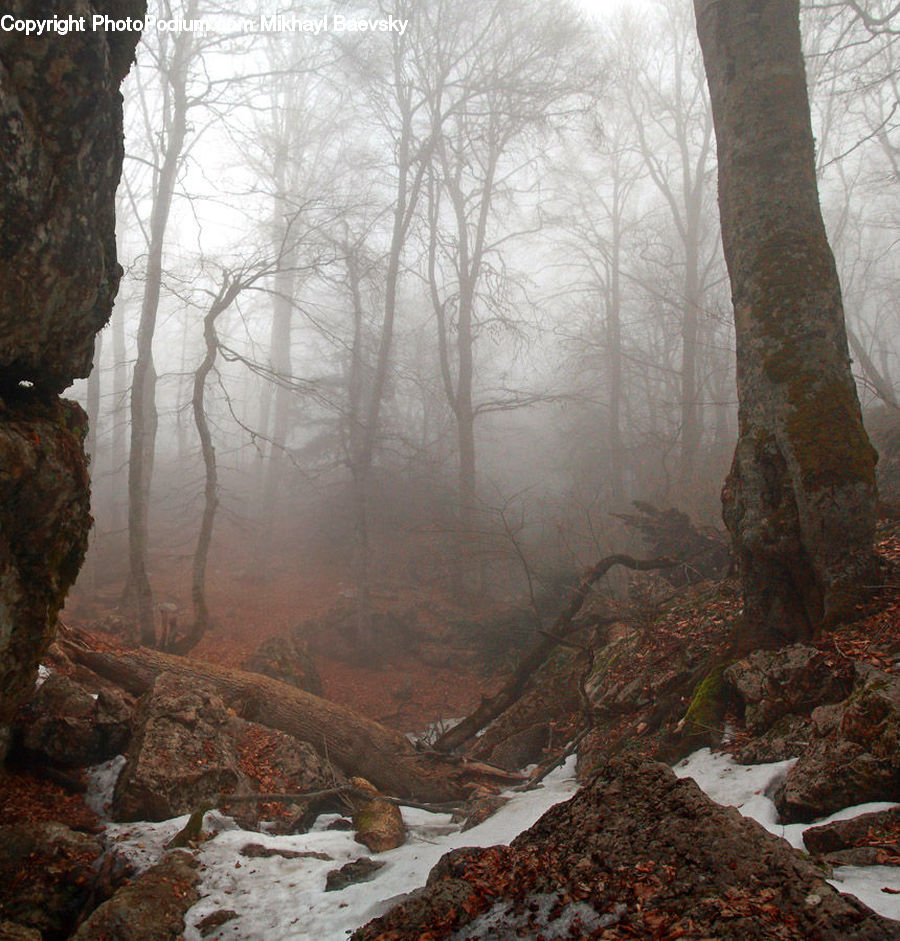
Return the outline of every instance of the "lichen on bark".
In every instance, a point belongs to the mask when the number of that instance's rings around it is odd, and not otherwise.
[[[827,624],[849,616],[874,571],[875,453],[866,436],[851,370],[838,274],[824,228],[816,186],[814,148],[801,47],[798,0],[736,0],[727,4],[695,0],[698,28],[711,95],[719,158],[719,197],[724,251],[731,281],[735,315],[740,436],[723,495],[723,515],[734,542],[742,575],[748,643],[778,644],[811,637]]]
[[[119,86],[131,63],[138,33],[87,30],[27,36],[15,31],[0,32],[0,332],[0,759],[4,750],[4,728],[19,703],[33,687],[39,659],[53,635],[57,615],[82,563],[90,525],[88,472],[84,448],[87,419],[80,408],[57,397],[76,378],[89,374],[95,334],[109,318],[120,275],[115,246],[115,192],[123,162],[122,103]],[[143,18],[147,4],[141,0],[53,0],[39,5],[31,0],[12,0],[3,10],[15,19],[85,16],[87,24],[94,13]]]

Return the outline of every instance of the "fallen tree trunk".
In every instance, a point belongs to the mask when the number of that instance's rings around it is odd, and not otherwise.
[[[448,752],[463,745],[520,698],[536,670],[541,666],[558,644],[578,628],[574,620],[583,606],[594,584],[617,564],[633,570],[646,571],[673,567],[677,562],[668,558],[638,560],[628,555],[616,554],[604,558],[593,567],[585,572],[565,607],[555,620],[552,626],[519,665],[502,689],[492,697],[484,697],[477,709],[461,722],[444,733],[434,744],[435,751]],[[611,618],[605,623],[613,623],[618,618]]]
[[[243,718],[282,731],[310,744],[317,752],[347,775],[364,777],[385,793],[430,802],[444,802],[462,799],[473,780],[492,776],[490,767],[480,763],[472,766],[443,757],[417,752],[406,736],[335,703],[262,675],[227,668],[148,649],[100,649],[97,641],[85,632],[64,627],[56,640],[71,659],[138,696],[150,690],[159,674],[170,673],[212,685],[230,708]]]

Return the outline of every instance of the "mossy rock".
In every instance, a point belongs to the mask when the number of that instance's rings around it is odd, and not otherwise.
[[[724,678],[725,664],[715,665],[702,681],[695,687],[690,704],[683,720],[683,730],[686,735],[699,734],[714,736],[716,741],[721,737],[725,715],[730,699],[730,693]]]

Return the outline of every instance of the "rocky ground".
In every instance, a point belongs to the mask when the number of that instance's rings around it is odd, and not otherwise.
[[[435,868],[427,888],[357,933],[360,938],[566,937],[877,938],[900,937],[900,927],[835,892],[822,878],[828,865],[899,864],[897,811],[808,831],[808,859],[737,814],[710,802],[691,782],[679,782],[664,766],[702,744],[715,744],[746,763],[799,757],[774,797],[782,820],[810,822],[848,804],[900,800],[900,585],[895,573],[900,541],[888,525],[879,544],[885,579],[856,623],[837,628],[814,645],[755,652],[733,663],[720,659],[739,609],[735,586],[720,579],[687,586],[655,579],[638,584],[628,606],[597,598],[582,611],[579,628],[536,673],[525,694],[467,749],[470,756],[510,770],[534,763],[547,768],[578,741],[580,792],[506,847],[455,854]],[[164,673],[140,700],[77,665],[56,646],[46,678],[20,714],[0,805],[0,938],[175,938],[197,893],[190,832],[157,866],[136,874],[106,846],[97,818],[82,802],[85,768],[124,752],[126,757],[111,804],[113,820],[161,820],[196,811],[224,791],[237,797],[227,811],[248,828],[272,818],[283,832],[295,832],[328,807],[328,798],[254,801],[253,794],[328,792],[346,783],[311,745],[238,716],[214,689]],[[312,637],[294,631],[256,651],[255,669],[308,688],[322,689]],[[481,820],[499,805],[494,788],[475,789],[466,812]]]

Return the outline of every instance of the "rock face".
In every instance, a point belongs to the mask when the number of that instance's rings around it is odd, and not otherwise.
[[[130,736],[131,710],[123,693],[105,689],[94,695],[68,677],[54,673],[44,681],[34,696],[20,711],[16,721],[16,731],[22,748],[28,753],[62,765],[77,767],[99,763],[123,752]]]
[[[213,689],[172,674],[161,674],[148,694],[140,701],[135,717],[136,730],[129,749],[127,761],[115,789],[112,814],[115,820],[161,820],[196,811],[202,803],[215,799],[221,794],[248,795],[259,791],[300,792],[333,786],[333,778],[311,747],[291,737],[234,717]],[[258,820],[259,810],[253,803],[241,803],[232,811],[244,825],[253,826]],[[294,815],[302,814],[302,807],[295,808]]]
[[[61,823],[42,823],[0,827],[0,917],[23,927],[40,932],[39,936],[50,940],[67,938],[90,898],[96,875],[94,865],[101,857],[102,847],[96,838],[72,831]]]
[[[122,161],[122,105],[118,87],[131,62],[138,32],[83,31],[60,36],[52,33],[38,41],[15,31],[0,32],[0,288],[0,758],[6,749],[6,730],[14,712],[33,687],[38,661],[52,636],[58,609],[82,562],[90,523],[88,481],[83,442],[86,423],[82,410],[55,397],[76,377],[88,375],[95,334],[109,317],[120,274],[115,252],[114,199]],[[78,0],[73,4],[50,0],[40,6],[40,16],[104,13],[142,17],[147,5],[141,0]],[[35,16],[34,3],[12,0],[3,9],[15,18]]]
[[[96,909],[73,936],[73,941],[93,941],[98,938],[107,941],[175,941],[183,936],[185,912],[199,899],[197,862],[187,851],[175,850],[168,854],[161,862],[147,870],[129,884],[121,888],[108,900]]]
[[[812,736],[810,743],[775,795],[775,801],[784,822],[810,821],[850,805],[879,800],[900,801],[900,677],[884,673],[866,664],[857,664],[855,688],[850,696],[840,705],[822,707],[813,713]]]
[[[131,32],[109,33],[89,30],[34,41],[14,32],[0,33],[0,60],[4,64],[0,104],[0,199],[4,221],[0,250],[0,370],[11,385],[26,379],[40,388],[57,393],[90,371],[94,336],[108,319],[120,277],[115,245],[115,196],[123,155],[122,112],[119,85],[129,68],[138,34]],[[102,13],[142,17],[146,6],[138,0],[82,0],[74,6],[56,1],[42,6],[41,16]],[[14,0],[4,10],[18,17],[35,16],[32,3]]]
[[[569,801],[554,807],[509,847],[456,851],[435,866],[427,886],[354,934],[355,941],[414,937],[447,938],[457,931],[465,938],[566,937],[605,937],[603,931],[619,926],[630,937],[713,937],[724,939],[896,939],[897,924],[874,914],[861,903],[830,888],[815,865],[733,809],[716,805],[690,780],[678,780],[667,766],[639,759],[619,759],[609,762],[586,788]]]
[[[84,413],[74,404],[36,398],[32,389],[0,398],[0,727],[8,726],[18,705],[33,691],[39,659],[52,638],[58,612],[83,560],[90,524],[88,475],[82,443],[86,424]]]

